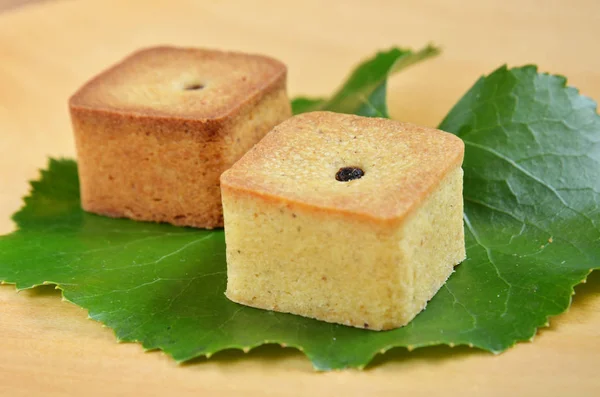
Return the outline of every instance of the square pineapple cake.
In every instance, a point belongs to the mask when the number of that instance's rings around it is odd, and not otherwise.
[[[77,150],[82,205],[85,210],[104,215],[149,221],[166,222],[177,225],[211,228],[223,225],[219,181],[219,176],[276,125],[292,114],[286,91],[286,66],[280,62],[265,56],[202,49],[167,47],[155,47],[138,51],[88,82],[72,96],[69,103]]]
[[[254,307],[292,313],[325,321],[376,330],[385,330],[405,325],[421,311],[453,272],[453,267],[465,258],[463,221],[462,178],[463,142],[453,134],[387,119],[369,118],[326,112],[315,112],[296,116],[280,124],[221,177],[221,184],[226,235],[228,276],[226,296],[231,300]]]

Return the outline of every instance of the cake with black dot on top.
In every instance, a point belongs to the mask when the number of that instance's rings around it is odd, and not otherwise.
[[[274,126],[292,115],[286,91],[286,67],[280,61],[264,56],[202,49],[167,47],[152,47],[135,53],[91,80],[71,97],[69,104],[76,143],[82,207],[87,211],[114,217],[125,217],[144,221],[167,222],[175,225],[211,228],[223,226],[219,176],[266,134]]]
[[[384,330],[403,326],[412,320],[443,285],[457,264],[465,259],[462,188],[464,144],[458,137],[442,131],[387,119],[363,117],[325,112],[314,112],[295,116],[274,128],[267,136],[221,176],[227,256],[227,297],[235,302],[259,308],[297,314],[329,322],[376,330]]]

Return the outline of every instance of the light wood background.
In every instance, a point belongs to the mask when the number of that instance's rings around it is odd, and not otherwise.
[[[67,97],[87,79],[136,48],[161,43],[222,48],[264,53],[280,58],[289,65],[289,93],[318,95],[330,93],[359,59],[395,44],[419,47],[431,41],[445,48],[442,56],[412,69],[394,79],[390,89],[393,114],[396,118],[434,126],[478,77],[507,62],[510,66],[536,62],[545,71],[563,74],[585,94],[600,100],[600,57],[597,42],[600,32],[600,3],[596,0],[394,1],[183,1],[87,1],[81,0],[33,4],[0,15],[0,233],[8,233],[15,227],[8,217],[20,207],[20,199],[28,190],[27,180],[35,177],[49,156],[75,156],[66,105]],[[48,287],[16,293],[13,286],[0,286],[0,395],[221,395],[280,396],[315,395],[434,395],[489,396],[526,395],[531,396],[600,395],[600,276],[592,273],[587,284],[578,287],[571,311],[552,320],[550,328],[540,331],[533,343],[523,343],[499,356],[463,348],[429,348],[409,353],[400,348],[378,357],[368,370],[314,374],[308,360],[294,350],[268,346],[249,353],[227,352],[180,367],[160,352],[144,353],[138,344],[116,344],[111,330],[87,319],[84,310],[61,301],[59,293]]]
[[[26,5],[33,4],[40,1],[45,1],[43,0],[0,0],[0,12],[5,11]]]

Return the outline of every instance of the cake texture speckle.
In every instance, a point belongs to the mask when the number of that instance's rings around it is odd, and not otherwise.
[[[82,206],[87,211],[115,217],[126,217],[138,220],[172,223],[176,225],[210,228],[223,226],[219,176],[256,143],[273,127],[292,115],[286,91],[286,66],[280,62],[265,56],[191,48],[155,47],[138,51],[88,82],[72,96],[69,103],[77,150]]]
[[[325,321],[376,330],[390,329],[405,325],[419,313],[447,280],[456,265],[465,259],[462,187],[464,143],[457,137],[442,131],[386,119],[370,118],[326,112],[312,112],[293,117],[275,127],[267,136],[221,176],[227,250],[227,297],[236,302],[254,307],[292,313]]]

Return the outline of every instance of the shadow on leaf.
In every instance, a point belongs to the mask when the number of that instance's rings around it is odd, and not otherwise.
[[[42,285],[29,289],[19,291],[20,294],[26,294],[28,297],[33,298],[40,297],[40,298],[44,297],[48,297],[55,296],[59,298],[61,297],[61,292],[53,283],[48,285]]]
[[[226,364],[242,360],[253,359],[278,365],[282,361],[293,358],[304,357],[304,355],[298,349],[288,347],[284,348],[277,344],[271,343],[259,346],[251,350],[247,353],[240,349],[228,349],[217,352],[208,359],[204,356],[193,359],[182,364],[185,366],[190,366],[199,364],[203,364],[209,361]],[[307,364],[309,364],[307,359]]]

